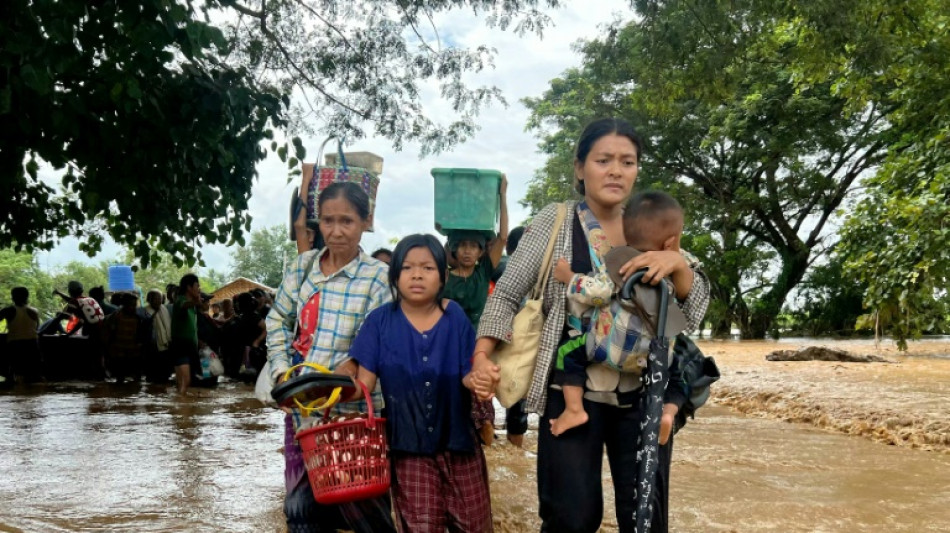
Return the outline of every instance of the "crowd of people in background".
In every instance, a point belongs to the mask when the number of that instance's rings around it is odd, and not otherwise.
[[[255,379],[266,358],[264,319],[273,301],[273,295],[260,288],[212,303],[211,295],[201,292],[198,277],[190,273],[177,283],[169,283],[163,292],[156,288],[148,290],[141,302],[139,293],[130,291],[105,292],[104,287],[92,287],[86,295],[83,283],[74,280],[68,283],[66,292],[54,291],[63,301],[63,310],[44,322],[37,310],[29,305],[30,292],[25,286],[11,289],[13,305],[0,309],[0,323],[5,322],[7,332],[0,344],[0,384],[45,382],[44,337],[74,338],[83,353],[93,354],[88,363],[94,367],[80,375],[97,375],[100,379],[120,384],[130,381],[166,385],[174,375],[178,392],[185,393],[193,385],[208,385],[217,382],[218,375],[209,375],[201,355],[205,349],[221,360],[225,376],[235,380],[250,381]]]

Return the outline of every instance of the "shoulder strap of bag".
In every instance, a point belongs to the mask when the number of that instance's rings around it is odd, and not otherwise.
[[[557,215],[550,235],[545,254],[533,292],[532,299],[542,299],[545,290],[552,261],[555,243],[566,216],[567,209],[564,203],[557,204]]]
[[[300,286],[308,279],[311,272],[318,257],[320,254],[318,249],[310,259],[304,271],[303,276],[300,281],[300,285],[298,285],[298,291],[299,293]],[[297,317],[294,321],[294,327],[293,338],[296,339],[298,335],[300,327],[299,312]]]

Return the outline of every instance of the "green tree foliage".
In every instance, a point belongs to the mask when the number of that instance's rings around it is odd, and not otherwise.
[[[270,125],[281,125],[281,109],[288,102],[277,90],[257,82],[246,68],[229,66],[220,59],[229,51],[224,33],[206,21],[192,2],[159,0],[86,2],[81,0],[51,1],[9,0],[0,9],[0,181],[5,193],[0,199],[0,246],[51,248],[57,238],[72,234],[82,238],[81,249],[91,254],[99,250],[105,234],[132,250],[146,264],[164,249],[178,262],[194,258],[200,242],[240,242],[251,221],[246,212],[256,163],[266,155],[259,143],[271,134]],[[53,182],[39,178],[39,169],[45,161],[57,175]]]
[[[286,239],[287,229],[285,225],[276,225],[270,228],[252,231],[249,244],[235,249],[232,254],[232,277],[244,277],[270,287],[275,288],[279,286],[283,278],[285,261],[291,261],[297,257],[296,245]]]
[[[27,288],[30,292],[30,304],[41,311],[42,316],[48,316],[50,310],[58,303],[52,295],[52,280],[40,267],[33,253],[17,252],[11,249],[0,249],[0,307],[5,307],[12,304],[10,290],[15,287],[22,286]]]
[[[203,287],[207,285],[208,289],[205,290],[208,292],[213,292],[225,285],[230,281],[228,277],[227,273],[211,268],[203,272],[203,274],[199,277]]]
[[[559,6],[559,0],[381,0],[363,3],[343,0],[219,0],[241,16],[228,26],[228,34],[237,45],[229,62],[247,66],[255,72],[273,79],[286,91],[295,90],[307,100],[295,117],[304,119],[294,125],[306,129],[315,120],[327,125],[325,131],[350,140],[362,137],[366,130],[390,140],[398,151],[406,141],[420,143],[422,154],[436,152],[466,139],[476,129],[475,118],[480,108],[493,101],[503,101],[497,88],[485,86],[469,88],[463,78],[466,73],[477,73],[492,65],[493,50],[483,45],[467,49],[457,46],[450,35],[440,35],[434,19],[452,10],[469,10],[473,15],[482,14],[490,27],[511,28],[517,33],[540,32],[550,21],[539,8]],[[451,106],[452,114],[441,117],[441,123],[425,115],[420,95],[425,85],[435,86]]]
[[[298,0],[235,1],[143,0],[138,2],[69,0],[11,0],[0,3],[0,188],[0,247],[49,249],[66,234],[81,238],[81,249],[91,255],[99,250],[106,235],[133,251],[144,267],[166,251],[177,265],[199,261],[202,243],[244,243],[252,223],[247,210],[256,164],[268,154],[261,142],[275,137],[272,128],[287,128],[291,134],[319,121],[326,132],[350,139],[362,137],[365,129],[390,140],[397,149],[406,141],[419,143],[424,154],[459,142],[474,130],[477,110],[501,96],[494,87],[467,88],[462,76],[491,66],[492,51],[482,45],[466,50],[428,30],[437,14],[467,8],[485,16],[490,26],[537,32],[548,22],[537,6],[557,6],[558,0],[424,0],[365,2]],[[420,94],[431,82],[450,104],[453,111],[438,124],[425,116]],[[298,138],[289,144],[268,146],[293,169],[306,154]],[[290,94],[305,98],[308,109],[290,109]]]
[[[837,3],[809,2],[796,6],[794,30],[803,44],[800,52],[806,59],[797,75],[803,87],[830,78],[836,93],[847,99],[852,109],[874,104],[888,110],[887,119],[896,133],[880,171],[865,181],[866,193],[848,218],[842,232],[841,251],[847,258],[847,274],[867,285],[864,303],[871,312],[862,321],[867,327],[878,327],[892,334],[902,349],[909,340],[927,332],[947,332],[950,307],[947,290],[950,280],[950,30],[950,12],[943,0],[912,0],[901,2],[878,1]]]
[[[133,266],[135,285],[141,289],[143,296],[151,289],[157,289],[165,293],[165,289],[168,284],[177,284],[186,273],[198,273],[200,281],[204,277],[198,269],[191,268],[185,265],[177,265],[170,254],[160,252],[156,255],[155,260],[150,261],[147,266],[143,266],[132,251],[126,251],[120,264]]]
[[[785,310],[791,320],[790,326],[794,333],[813,336],[830,334],[835,335],[846,335],[854,333],[858,329],[869,329],[858,321],[864,314],[863,299],[868,286],[857,278],[844,272],[844,259],[839,253],[830,253],[826,263],[814,266],[808,273],[799,288],[796,298],[796,307]]]
[[[646,147],[639,188],[658,186],[679,197],[690,219],[689,231],[715,285],[712,292],[723,311],[713,329],[726,332],[730,323],[737,323],[744,338],[761,338],[767,333],[790,292],[801,282],[810,264],[832,247],[828,223],[854,188],[859,177],[881,163],[890,134],[883,109],[873,102],[857,107],[834,91],[833,80],[826,79],[807,86],[798,85],[801,36],[789,30],[790,18],[771,3],[747,1],[699,2],[671,1],[636,1],[636,21],[611,25],[603,38],[581,44],[583,63],[552,82],[544,97],[527,101],[533,113],[529,126],[546,134],[540,148],[551,156],[546,167],[533,179],[527,200],[533,210],[563,195],[571,178],[571,144],[587,121],[599,116],[616,115],[630,119],[643,133]]]

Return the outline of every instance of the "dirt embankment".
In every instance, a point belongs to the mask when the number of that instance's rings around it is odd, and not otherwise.
[[[950,343],[912,343],[909,352],[902,354],[891,345],[875,348],[873,344],[844,342],[828,343],[829,347],[844,349],[855,354],[872,354],[882,356],[897,363],[854,363],[819,361],[767,361],[765,356],[778,349],[796,349],[804,346],[759,342],[700,341],[699,345],[707,355],[715,357],[724,377],[714,386],[713,401],[746,413],[808,424],[893,445],[950,453],[950,380]]]

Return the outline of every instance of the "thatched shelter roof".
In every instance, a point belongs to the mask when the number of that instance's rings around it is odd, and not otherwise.
[[[272,293],[275,292],[275,289],[242,277],[241,276],[221,287],[212,293],[211,303],[219,302],[224,299],[232,298],[240,293],[247,292],[253,289],[262,289]]]

